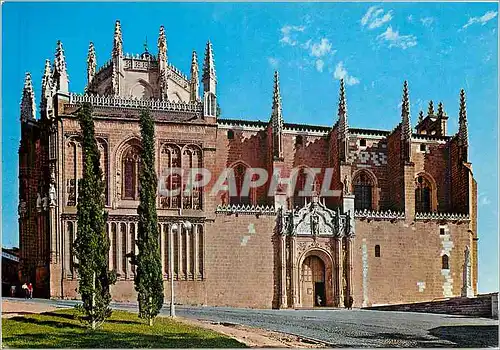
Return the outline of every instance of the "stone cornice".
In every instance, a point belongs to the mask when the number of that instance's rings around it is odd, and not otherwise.
[[[205,221],[205,217],[180,216],[162,216],[158,215],[158,222],[164,223],[167,222],[177,222],[182,219],[183,221],[187,220],[193,223],[202,223]],[[138,222],[140,216],[136,215],[108,215],[108,219],[107,222]],[[60,218],[63,220],[77,220],[77,214],[62,213]]]
[[[356,135],[375,136],[384,137],[388,136],[391,132],[390,131],[373,129],[352,128],[349,128],[349,134]]]
[[[442,143],[445,143],[449,141],[453,137],[449,136],[443,136],[435,135],[421,134],[413,133],[412,135],[412,139],[417,140],[439,141],[445,141]]]
[[[239,130],[237,129],[252,131],[259,131],[266,130],[270,122],[256,121],[247,120],[231,119],[225,119],[219,118],[217,121],[218,127],[222,129],[232,129]],[[331,127],[315,125],[284,123],[283,128],[284,133],[298,133],[313,134],[321,136],[327,135],[330,131]]]

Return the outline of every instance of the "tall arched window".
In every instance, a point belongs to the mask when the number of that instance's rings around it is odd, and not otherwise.
[[[305,168],[301,168],[297,173],[296,178],[294,190],[293,205],[296,208],[300,208],[304,206],[307,200],[311,201],[311,195],[314,193],[319,193],[319,182],[317,178],[314,173],[308,172]],[[308,177],[314,177],[311,188],[310,188]],[[300,194],[301,191],[305,191],[307,193]]]
[[[242,193],[242,189],[247,168],[244,164],[240,163],[233,168],[234,172],[234,176],[236,189],[236,194],[230,192],[230,201],[229,199],[230,204],[242,205],[246,205],[251,204],[250,190],[248,193]]]
[[[102,178],[104,185],[105,189],[104,190],[104,195],[105,205],[109,205],[108,186],[108,161],[109,163],[108,154],[108,146],[106,140],[102,139],[97,139],[98,143],[98,147],[100,155],[100,166],[102,173]]]
[[[355,199],[355,209],[358,210],[373,210],[373,189],[374,185],[371,177],[364,171],[360,171],[354,179],[353,184]]]
[[[449,258],[446,254],[442,256],[442,269],[449,269]]]
[[[183,148],[182,165],[184,178],[183,179],[183,208],[188,209],[201,209],[202,203],[202,188],[198,187],[193,187],[192,185],[201,179],[201,174],[196,174],[196,178],[192,178],[191,169],[200,169],[202,166],[202,155],[201,150],[198,146],[188,145]],[[193,180],[193,184],[189,182]]]
[[[123,192],[122,198],[132,200],[138,200],[139,196],[139,185],[140,163],[140,152],[139,148],[135,146],[130,146],[126,151],[123,157],[122,165],[123,183]]]
[[[417,177],[415,184],[416,188],[415,189],[415,208],[416,212],[422,212],[426,213],[431,212],[432,206],[431,198],[432,192],[432,188],[429,180],[421,175]]]

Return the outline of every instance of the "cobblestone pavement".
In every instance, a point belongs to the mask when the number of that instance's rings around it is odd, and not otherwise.
[[[244,309],[221,307],[202,307],[176,306],[177,316],[214,322],[240,324],[280,332],[289,333],[322,341],[333,347],[487,347],[498,347],[498,320],[447,315],[401,312],[388,311],[329,309],[297,310],[268,310]],[[37,301],[61,307],[75,305],[75,301],[66,301],[44,300]],[[132,311],[138,309],[134,303],[113,303],[114,308]],[[170,307],[166,304],[162,310],[162,315],[168,315]]]

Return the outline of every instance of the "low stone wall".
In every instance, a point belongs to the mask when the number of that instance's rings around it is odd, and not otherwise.
[[[422,312],[427,313],[448,314],[468,316],[479,317],[498,318],[498,293],[491,293],[479,295],[473,298],[459,297],[442,300],[437,300],[426,302],[415,303],[377,306],[367,307],[363,309],[373,310],[394,311]]]

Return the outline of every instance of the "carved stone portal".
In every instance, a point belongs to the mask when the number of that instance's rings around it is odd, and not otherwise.
[[[281,236],[281,242],[278,253],[281,259],[280,288],[280,308],[299,307],[343,306],[343,300],[352,294],[352,242],[354,235],[354,231],[350,226],[350,219],[349,214],[341,213],[340,209],[335,211],[328,208],[316,198],[297,211],[280,209],[278,221],[280,223],[278,232]]]

